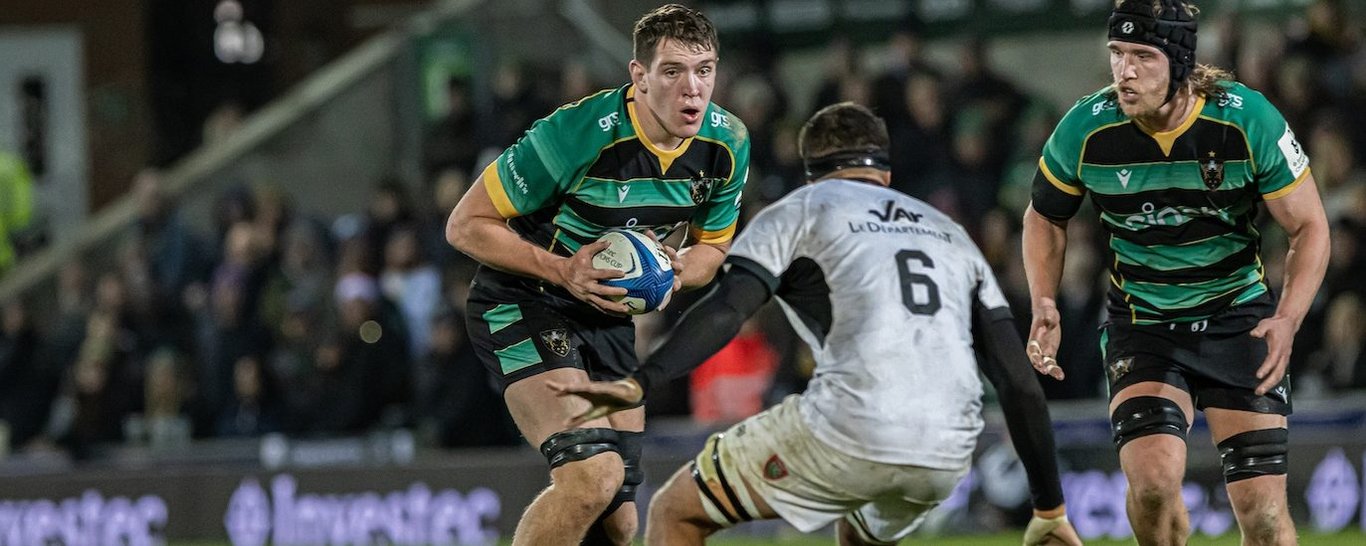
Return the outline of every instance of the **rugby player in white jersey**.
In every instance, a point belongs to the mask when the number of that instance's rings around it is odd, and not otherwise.
[[[1024,544],[1082,544],[1065,515],[1047,406],[1012,321],[1006,300],[985,260],[964,229],[927,204],[891,189],[884,122],[865,107],[845,102],[819,110],[800,131],[799,146],[810,183],[763,210],[736,239],[718,287],[685,315],[669,339],[627,380],[551,386],[565,395],[577,395],[594,404],[579,420],[638,405],[649,385],[684,375],[726,344],[748,317],[776,296],[794,327],[811,348],[817,364],[807,390],[710,438],[694,461],[684,466],[652,497],[646,531],[647,545],[703,544],[709,534],[748,520],[781,518],[805,533],[838,521],[838,542],[845,545],[894,545],[917,527],[928,511],[946,499],[968,469],[982,423],[980,369],[998,390],[1012,441],[1028,474],[1035,512],[1025,534]],[[987,356],[981,363],[974,356],[974,346]]]

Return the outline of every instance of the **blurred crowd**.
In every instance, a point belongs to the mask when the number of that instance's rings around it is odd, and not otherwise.
[[[475,264],[444,242],[444,220],[480,168],[538,118],[562,104],[620,82],[595,80],[584,65],[530,66],[508,63],[491,78],[493,110],[476,112],[470,81],[450,80],[448,114],[428,128],[423,140],[423,181],[377,180],[367,209],[335,218],[312,217],[269,182],[246,183],[217,196],[211,230],[192,229],[166,194],[159,172],[148,169],[133,182],[140,218],[118,242],[112,266],[98,269],[77,260],[61,270],[53,326],[39,325],[26,301],[5,305],[0,323],[0,419],[12,450],[57,450],[88,458],[110,445],[180,446],[196,438],[250,436],[279,432],[298,437],[347,436],[381,428],[411,428],[426,445],[449,447],[519,443],[498,392],[467,345],[462,307]],[[751,174],[743,205],[745,218],[803,183],[795,143],[799,125],[815,108],[846,99],[870,105],[887,120],[892,139],[893,186],[949,213],[973,234],[1006,288],[1022,331],[1031,319],[1020,255],[1020,223],[1041,148],[1066,106],[1040,99],[990,68],[986,40],[968,40],[953,64],[934,64],[923,54],[923,38],[910,27],[881,44],[861,45],[839,38],[828,45],[822,81],[807,101],[789,96],[775,70],[781,60],[729,49],[714,100],[746,121],[753,142]],[[1323,397],[1366,386],[1366,289],[1354,279],[1366,270],[1366,50],[1360,30],[1330,2],[1317,2],[1281,36],[1245,36],[1231,17],[1201,60],[1227,68],[1278,106],[1308,149],[1333,229],[1333,255],[1327,279],[1297,339],[1291,367],[1297,397]],[[659,387],[650,397],[652,414],[689,414],[704,424],[735,421],[804,386],[813,362],[774,305],[753,318],[734,342],[687,379]],[[1073,220],[1061,299],[1064,339],[1058,360],[1068,369],[1067,381],[1043,383],[1052,400],[1104,397],[1098,329],[1104,322],[1106,239],[1092,215]],[[667,311],[639,318],[638,350],[647,354],[699,292],[683,294]],[[1262,214],[1265,264],[1270,285],[1277,290],[1286,247],[1284,235]],[[870,67],[865,51],[884,48],[888,62]]]

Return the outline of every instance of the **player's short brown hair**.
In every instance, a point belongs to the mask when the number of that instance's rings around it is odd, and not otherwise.
[[[808,160],[843,152],[886,152],[889,147],[889,138],[885,122],[867,107],[851,102],[842,102],[821,108],[802,127],[798,136],[798,147],[801,157]]]
[[[665,4],[643,15],[636,23],[633,30],[633,53],[635,60],[648,67],[652,63],[658,44],[667,39],[675,40],[691,47],[695,51],[719,51],[719,43],[714,26],[701,12],[678,4]]]

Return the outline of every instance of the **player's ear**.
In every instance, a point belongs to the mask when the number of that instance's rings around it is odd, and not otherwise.
[[[630,74],[632,82],[635,87],[637,92],[642,93],[647,92],[645,85],[645,75],[648,68],[637,60],[633,59],[628,64],[628,70]]]

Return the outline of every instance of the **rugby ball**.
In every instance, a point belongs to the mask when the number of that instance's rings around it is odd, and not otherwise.
[[[600,269],[615,269],[624,272],[624,277],[599,281],[606,285],[626,288],[628,293],[611,299],[625,304],[632,315],[646,313],[665,307],[671,296],[674,279],[674,274],[671,260],[662,246],[643,234],[627,230],[612,230],[598,240],[608,242],[608,247],[593,256],[593,267]]]

